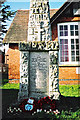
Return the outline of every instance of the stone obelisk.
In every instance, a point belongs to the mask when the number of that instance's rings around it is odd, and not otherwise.
[[[58,68],[58,51],[59,49],[58,42],[54,41],[52,41],[51,30],[50,19],[49,0],[31,0],[30,3],[29,21],[28,26],[28,30],[27,43],[20,43],[19,47],[20,53],[20,88],[18,96],[19,99],[24,99],[30,97],[40,98],[42,97],[49,96],[54,98],[52,99],[59,99],[59,91]]]
[[[29,17],[28,32],[28,41],[51,41],[51,32],[50,19],[50,15],[49,4],[49,0],[31,0],[30,3],[30,10]]]

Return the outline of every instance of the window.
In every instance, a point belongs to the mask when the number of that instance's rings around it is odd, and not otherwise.
[[[60,61],[63,62],[69,61],[68,46],[68,39],[60,39]]]
[[[71,61],[79,61],[79,39],[71,39]]]
[[[58,24],[58,33],[59,47],[60,48],[59,51],[59,63],[62,64],[76,64],[80,62],[80,30],[79,32],[80,26],[80,22],[70,22],[68,23],[64,23]]]
[[[78,36],[78,25],[70,25],[70,36]]]
[[[66,25],[62,25],[58,26],[60,27],[60,36],[68,36],[68,26]]]

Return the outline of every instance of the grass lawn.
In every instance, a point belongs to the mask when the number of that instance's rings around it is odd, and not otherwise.
[[[80,97],[80,85],[59,85],[59,88],[61,95],[66,96],[76,97]],[[1,86],[0,85],[0,89],[19,89],[19,83],[17,84],[11,83],[7,83],[5,84]]]
[[[59,88],[61,95],[66,96],[76,97],[80,97],[80,85],[59,85]]]
[[[13,84],[15,83],[7,83],[5,84],[1,86],[0,85],[0,89],[19,89],[19,83]]]

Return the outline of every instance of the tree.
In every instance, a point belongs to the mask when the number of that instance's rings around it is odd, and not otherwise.
[[[7,31],[7,20],[10,21],[10,18],[14,17],[15,13],[16,13],[16,11],[12,11],[10,10],[10,6],[8,5],[4,5],[4,2],[7,0],[1,0],[0,3],[0,39],[3,40],[2,34],[3,36]]]

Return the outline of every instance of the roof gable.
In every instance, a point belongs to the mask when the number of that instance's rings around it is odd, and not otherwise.
[[[80,0],[76,1],[72,0],[67,0],[67,2],[65,2],[57,12],[52,16],[51,21],[51,25],[55,20],[60,19],[58,18],[62,16],[66,17],[64,16],[69,17],[71,17],[80,16]]]
[[[27,40],[28,28],[29,14],[29,10],[18,10],[15,17],[14,18],[12,23],[3,41],[3,43],[13,43],[26,42]],[[50,12],[50,17],[54,16],[52,15],[56,13],[57,9],[51,9]]]

